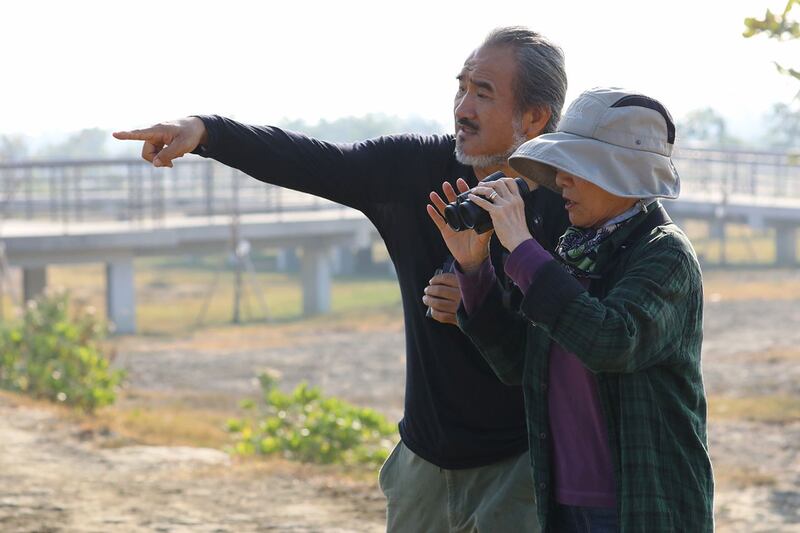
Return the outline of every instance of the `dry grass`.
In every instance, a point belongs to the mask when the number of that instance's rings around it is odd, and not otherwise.
[[[38,399],[2,389],[0,389],[0,398],[5,402],[12,406],[27,407],[31,408],[44,409],[66,417],[72,415],[75,411],[71,408],[64,405],[51,402],[48,400]]]
[[[345,332],[352,333],[381,331],[395,332],[403,329],[403,317],[401,307],[394,305],[322,315],[294,321],[267,323],[260,322],[238,325],[226,324],[210,325],[206,327],[174,332],[168,337],[137,336],[119,337],[113,339],[115,349],[122,351],[134,348],[138,351],[146,350],[151,345],[160,349],[205,352],[217,352],[228,349],[235,345],[238,350],[266,349],[300,345],[314,342],[314,336],[309,336],[308,331],[321,332]]]
[[[771,228],[755,229],[747,225],[733,224],[727,224],[724,242],[711,234],[709,224],[703,221],[689,221],[681,226],[691,240],[698,255],[706,265],[715,265],[721,262],[724,249],[724,256],[726,264],[768,265],[774,262],[776,256],[775,239],[775,230]],[[796,249],[800,250],[800,232],[798,232],[798,245]]]
[[[756,352],[747,352],[735,355],[737,361],[752,363],[771,364],[782,363],[787,362],[800,364],[800,348],[794,347],[774,347],[769,349]]]
[[[212,268],[161,265],[155,259],[136,260],[137,326],[142,335],[184,335],[199,328],[216,328],[232,322],[234,296],[232,272],[223,272],[214,288],[213,283],[215,275]],[[267,319],[278,323],[302,320],[302,288],[299,278],[287,274],[259,273],[254,276],[256,289],[247,276],[241,310],[241,319],[246,323],[265,323]],[[326,319],[336,321],[337,315],[345,316],[347,321],[353,322],[359,317],[401,317],[399,288],[395,279],[388,278],[335,279],[332,288],[331,302],[332,312]],[[69,290],[76,302],[105,310],[105,274],[103,265],[86,265],[53,266],[48,269],[48,283],[51,288]],[[268,308],[264,310],[256,293],[259,289]],[[200,314],[208,298],[207,312],[201,319]],[[5,309],[11,309],[8,301]]]
[[[722,465],[715,463],[714,472],[714,479],[716,487],[723,490],[738,489],[749,487],[770,487],[777,484],[777,478],[773,475],[769,473],[761,471],[755,467],[747,466]]]
[[[235,401],[217,396],[183,396],[171,393],[157,393],[130,391],[121,392],[116,403],[93,414],[89,414],[61,405],[6,391],[0,390],[0,397],[10,405],[49,411],[68,423],[76,424],[80,438],[100,437],[98,444],[107,448],[134,443],[152,445],[178,445],[208,447],[221,449],[231,442],[225,428],[226,420],[237,415]]]
[[[116,405],[108,407],[93,415],[85,414],[65,406],[35,399],[0,389],[0,400],[9,405],[51,412],[55,414],[61,425],[73,426],[68,433],[82,440],[93,440],[97,446],[105,448],[137,444],[152,445],[206,447],[224,450],[232,441],[224,428],[227,420],[240,415],[232,398],[212,395],[180,395],[135,391],[124,391]],[[333,490],[363,489],[365,482],[370,489],[375,482],[375,471],[357,466],[304,464],[275,457],[254,456],[250,457],[235,456],[231,465],[205,467],[211,471],[222,469],[219,475],[234,475],[238,478],[260,478],[266,475],[277,475],[312,482],[321,488]]]
[[[728,396],[712,396],[708,397],[709,415],[709,420],[732,419],[745,420],[770,423],[787,423],[800,421],[800,397],[784,395],[765,395],[761,396],[736,397]]]
[[[703,278],[705,297],[712,301],[773,300],[783,301],[800,299],[800,275],[797,271],[777,270],[767,270],[751,272],[746,274],[717,270],[705,272]]]
[[[120,437],[121,442],[130,441],[148,445],[182,446],[205,447],[220,449],[231,443],[229,434],[224,430],[225,422],[232,416],[227,413],[190,407],[162,406],[155,408],[131,407],[118,406],[98,413],[97,421]]]

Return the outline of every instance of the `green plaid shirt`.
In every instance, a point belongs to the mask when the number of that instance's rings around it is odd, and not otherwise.
[[[550,530],[548,517],[553,505],[549,434],[548,409],[546,393],[550,344],[554,341],[577,356],[597,377],[600,399],[607,424],[615,472],[620,532],[713,532],[713,475],[707,447],[705,394],[701,374],[702,310],[702,279],[696,256],[685,234],[673,224],[661,225],[631,244],[626,241],[646,216],[643,212],[617,231],[599,247],[597,265],[602,278],[592,280],[588,291],[555,261],[546,264],[538,273],[516,313],[503,306],[500,288],[495,285],[479,309],[467,318],[462,308],[459,313],[460,326],[480,350],[499,378],[507,383],[524,385],[531,459],[542,530]]]

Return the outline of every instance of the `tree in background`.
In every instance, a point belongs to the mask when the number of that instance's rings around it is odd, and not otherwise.
[[[777,148],[785,149],[800,147],[800,89],[792,102],[788,104],[784,103],[775,104],[767,118],[769,124],[768,128],[769,144]],[[800,39],[800,22],[789,17],[792,8],[800,6],[800,0],[789,0],[781,14],[775,14],[768,9],[762,19],[746,18],[744,22],[746,29],[743,34],[747,39],[764,33],[769,38],[784,41]],[[775,63],[776,67],[780,73],[790,76],[800,81],[800,67],[796,68],[785,66]]]
[[[133,143],[113,143],[110,132],[97,128],[89,128],[58,137],[56,141],[43,145],[42,139],[27,139],[20,135],[0,135],[0,162],[10,162],[26,160],[31,158],[52,160],[71,159],[139,158],[140,148]],[[279,123],[281,127],[333,142],[349,142],[366,139],[388,134],[409,132],[422,134],[443,133],[446,129],[436,121],[413,116],[405,118],[380,114],[368,114],[362,117],[346,117],[330,121],[324,119],[313,125],[301,120],[284,120]],[[32,140],[32,147],[27,141]]]
[[[710,106],[702,109],[693,110],[686,115],[685,119],[679,122],[677,130],[682,142],[687,141],[691,144],[697,144],[707,147],[721,147],[739,145],[742,141],[728,134],[726,119]]]
[[[800,22],[790,19],[789,15],[793,7],[800,6],[800,0],[788,0],[783,12],[779,14],[772,13],[768,8],[763,19],[759,19],[751,17],[745,19],[744,23],[746,28],[743,34],[747,39],[761,34],[766,34],[769,38],[781,41],[800,39]],[[800,70],[790,67],[785,67],[776,63],[777,70],[782,73],[791,76],[800,81]]]
[[[796,148],[800,148],[800,110],[793,109],[791,105],[784,103],[776,103],[767,117],[768,126],[767,135],[771,147],[784,150]]]
[[[362,117],[345,117],[330,122],[323,119],[317,125],[311,125],[302,120],[284,120],[279,124],[282,128],[303,133],[313,137],[333,142],[351,142],[394,133],[404,133],[409,132],[425,134],[444,133],[444,127],[438,122],[417,117],[402,118],[380,114],[368,114]]]
[[[104,130],[97,128],[90,128],[81,130],[68,136],[63,142],[46,146],[37,152],[36,157],[44,159],[98,159],[107,157],[108,153],[108,145],[111,139],[110,133]]]
[[[2,135],[0,138],[0,163],[5,162],[12,162],[21,161],[27,159],[29,152],[26,140],[20,135]]]

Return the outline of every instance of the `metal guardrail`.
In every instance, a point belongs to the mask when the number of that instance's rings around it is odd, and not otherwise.
[[[673,158],[682,180],[682,193],[687,194],[712,194],[724,197],[735,195],[744,195],[762,199],[800,199],[800,153],[698,149],[681,149],[676,151]]]
[[[156,169],[142,159],[35,161],[0,164],[0,218],[38,220],[54,222],[137,221],[158,221],[170,216],[212,216],[240,213],[269,213],[298,210],[343,209],[340,205],[314,196],[259,182],[239,171],[210,160],[196,159],[179,160],[172,169]]]
[[[177,162],[173,169],[156,169],[142,159],[39,161],[0,163],[0,219],[44,220],[52,222],[129,221],[158,221],[170,216],[210,216],[240,213],[270,213],[296,210],[343,209],[339,204],[257,181],[239,171],[206,159],[188,158]],[[722,197],[739,194],[762,198],[800,198],[800,154],[726,150],[682,149],[675,152],[674,160],[682,179],[684,194],[713,194]]]

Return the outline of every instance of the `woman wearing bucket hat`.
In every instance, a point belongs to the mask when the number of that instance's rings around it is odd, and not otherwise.
[[[556,133],[542,135],[523,144],[510,158],[510,166],[529,181],[555,190],[563,195],[572,225],[562,237],[553,257],[538,245],[527,228],[522,199],[513,180],[505,179],[477,187],[470,199],[489,212],[498,238],[510,253],[504,269],[525,296],[517,310],[505,307],[487,251],[488,234],[452,231],[440,216],[445,202],[434,192],[428,210],[458,263],[463,303],[458,322],[502,381],[524,386],[531,458],[541,525],[544,531],[584,531],[703,532],[713,530],[713,475],[707,447],[705,394],[701,375],[700,352],[702,336],[702,279],[696,256],[685,234],[671,222],[657,199],[678,197],[680,179],[670,159],[676,132],[669,113],[659,102],[637,93],[614,88],[596,88],[583,93],[568,109]],[[461,193],[467,189],[466,183],[458,183]],[[448,199],[455,192],[446,188]]]

